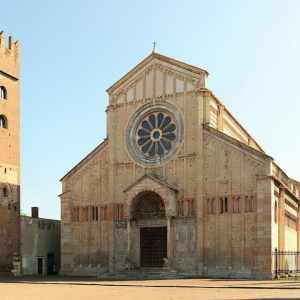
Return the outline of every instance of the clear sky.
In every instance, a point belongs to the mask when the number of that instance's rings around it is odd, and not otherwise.
[[[300,140],[299,136],[300,88],[300,0],[248,0],[239,1],[219,0],[193,1],[183,0],[137,1],[51,0],[0,0],[0,30],[20,41],[21,103],[21,208],[29,215],[31,206],[40,206],[40,217],[60,219],[60,201],[57,195],[61,193],[60,179],[102,141],[106,134],[105,108],[109,102],[105,90],[152,52],[153,41],[157,41],[157,52],[207,70],[210,74],[208,86],[264,149],[290,177],[300,181]]]

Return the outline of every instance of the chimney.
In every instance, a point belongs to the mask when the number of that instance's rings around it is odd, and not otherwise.
[[[31,208],[32,212],[32,218],[38,218],[38,212],[39,208],[37,207],[33,207]]]

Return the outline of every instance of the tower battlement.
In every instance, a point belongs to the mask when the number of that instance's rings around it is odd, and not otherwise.
[[[2,31],[0,33],[0,47],[1,51],[3,49],[7,54],[11,54],[11,55],[16,57],[17,59],[19,56],[19,41],[14,42],[13,37],[11,36],[9,36],[8,42],[8,46],[6,45],[5,40],[5,33],[6,32]]]
[[[1,73],[5,73],[13,77],[18,80],[19,78],[19,41],[15,42],[14,41],[12,36],[9,36],[8,43],[8,45],[6,44],[5,39],[5,32],[1,30],[0,34],[0,75],[2,74]]]

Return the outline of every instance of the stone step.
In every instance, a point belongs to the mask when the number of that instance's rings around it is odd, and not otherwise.
[[[99,278],[107,280],[149,280],[170,279],[178,279],[189,278],[190,276],[186,274],[178,274],[177,270],[155,269],[133,269],[131,270],[124,270],[117,272],[111,273],[99,274],[98,277]],[[190,274],[193,278],[195,277],[196,279],[196,275],[192,274]]]

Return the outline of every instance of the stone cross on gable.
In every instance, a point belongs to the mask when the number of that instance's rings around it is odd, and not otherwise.
[[[151,52],[156,53],[156,42],[154,40],[153,44],[154,46],[153,47],[153,51]]]

